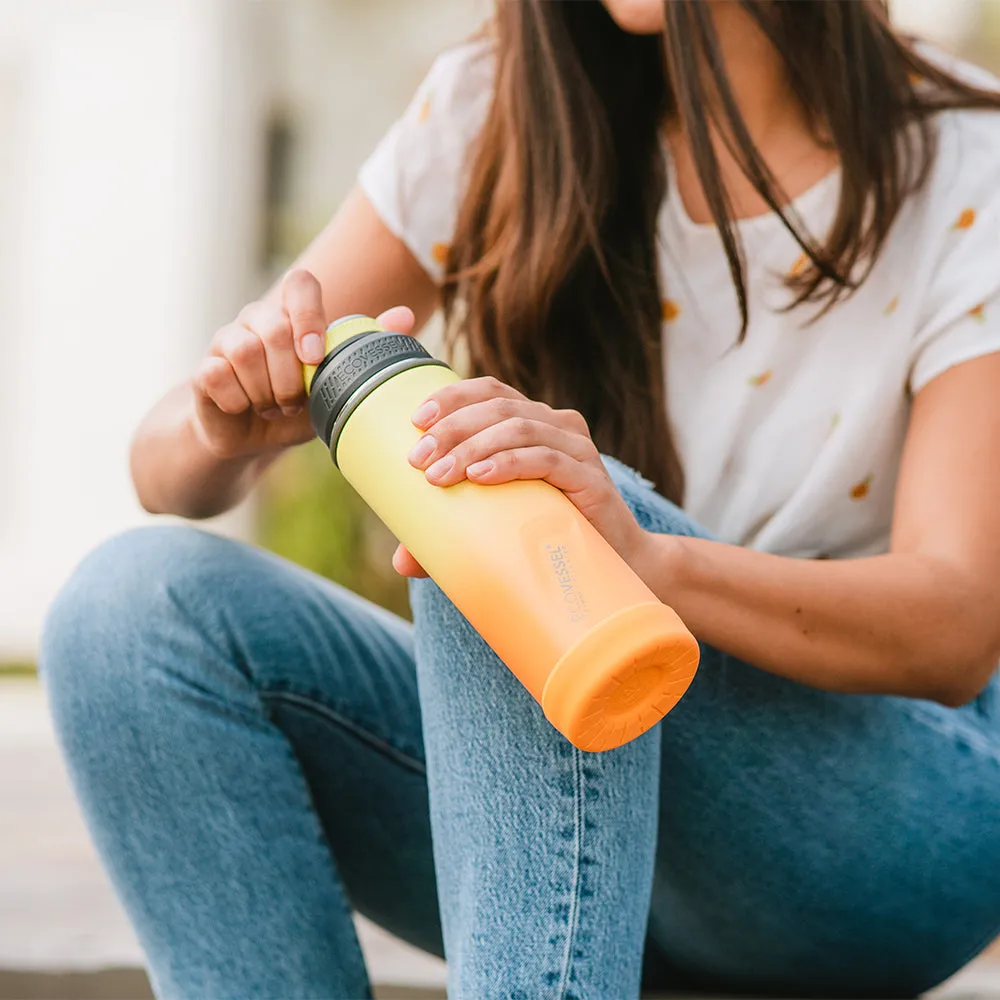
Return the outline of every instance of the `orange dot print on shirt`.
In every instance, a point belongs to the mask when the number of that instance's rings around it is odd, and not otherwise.
[[[807,254],[803,252],[796,260],[788,271],[788,277],[793,278],[802,274],[806,269],[809,263],[809,258]]]
[[[868,497],[873,479],[873,475],[869,475],[863,480],[854,485],[850,492],[851,499],[857,501],[863,500]]]
[[[972,208],[966,208],[960,214],[953,225],[953,229],[958,230],[966,230],[972,227],[976,220],[976,211]]]
[[[985,322],[985,303],[981,303],[969,310],[968,315],[980,322]]]
[[[447,264],[450,247],[447,243],[434,243],[431,249],[431,254],[433,258],[439,265],[444,266]]]
[[[663,322],[668,323],[676,320],[680,313],[680,309],[677,303],[673,299],[662,299],[661,306],[661,314]]]
[[[747,380],[748,385],[757,388],[764,386],[770,381],[773,376],[773,370],[769,368],[760,373],[750,377]]]
[[[899,296],[895,296],[887,305],[884,311],[884,316],[890,316],[895,312],[899,304]]]
[[[431,109],[431,100],[429,95],[423,101],[419,109],[417,119],[420,124],[426,122],[429,117]]]

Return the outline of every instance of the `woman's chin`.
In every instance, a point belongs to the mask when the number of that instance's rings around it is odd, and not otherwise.
[[[622,30],[634,34],[653,34],[663,31],[665,22],[664,5],[663,0],[601,0],[612,18]]]

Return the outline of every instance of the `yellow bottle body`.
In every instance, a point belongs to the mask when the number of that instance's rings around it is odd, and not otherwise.
[[[429,364],[405,369],[374,388],[349,414],[336,446],[336,461],[346,478],[540,703],[550,721],[581,750],[605,750],[626,742],[653,726],[682,697],[699,662],[697,643],[673,610],[661,603],[563,493],[543,481],[519,481],[489,487],[465,481],[449,487],[434,487],[406,458],[420,434],[409,417],[430,394],[459,378],[450,368]]]

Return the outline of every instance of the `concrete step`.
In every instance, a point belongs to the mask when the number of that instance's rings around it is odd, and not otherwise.
[[[145,973],[137,969],[104,969],[90,972],[58,973],[0,971],[0,999],[5,1000],[154,1000]],[[425,989],[402,986],[377,987],[375,1000],[444,1000],[446,994],[440,989]]]

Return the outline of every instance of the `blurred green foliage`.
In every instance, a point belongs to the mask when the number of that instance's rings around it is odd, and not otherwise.
[[[36,673],[36,666],[33,661],[5,661],[0,664],[0,679],[11,677],[33,677]]]
[[[399,614],[409,617],[406,583],[391,567],[391,557],[397,542],[335,468],[326,449],[317,441],[309,445],[293,449],[270,470],[261,486],[258,510],[257,540],[266,548],[340,584],[361,595]]]

